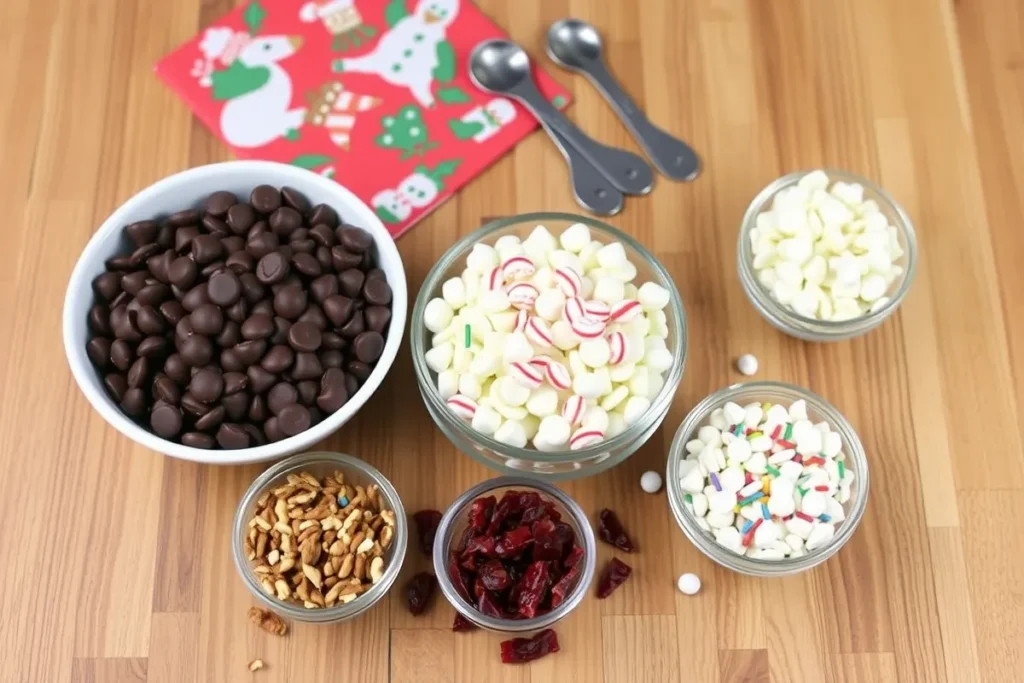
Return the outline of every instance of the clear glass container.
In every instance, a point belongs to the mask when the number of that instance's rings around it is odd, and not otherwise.
[[[779,330],[794,337],[810,341],[838,341],[862,335],[881,324],[897,310],[908,292],[915,275],[918,255],[915,232],[910,217],[888,192],[867,179],[846,171],[824,169],[831,182],[859,183],[864,189],[864,200],[874,200],[890,225],[896,227],[899,243],[904,253],[896,263],[904,271],[891,284],[885,295],[890,300],[877,311],[845,321],[827,321],[805,317],[778,302],[760,281],[753,267],[753,249],[750,239],[750,232],[756,225],[757,215],[770,208],[774,197],[780,191],[796,184],[808,171],[795,172],[777,179],[764,188],[751,202],[743,218],[739,234],[737,264],[741,282],[748,299],[765,319]]]
[[[766,381],[731,385],[708,396],[695,406],[686,417],[677,431],[670,449],[667,466],[667,485],[670,507],[677,522],[689,540],[705,555],[722,566],[744,574],[762,577],[790,575],[811,569],[835,555],[852,536],[861,520],[867,505],[869,486],[868,461],[861,442],[853,428],[838,410],[821,397],[806,389],[783,383]],[[698,526],[694,516],[684,505],[684,493],[680,484],[680,462],[686,458],[685,443],[695,438],[700,427],[708,423],[712,411],[731,401],[741,406],[751,403],[772,402],[787,406],[800,399],[806,400],[808,417],[813,422],[825,421],[841,436],[846,467],[855,474],[849,501],[843,505],[846,519],[836,527],[835,535],[830,543],[800,557],[777,560],[757,559],[739,555],[718,544],[712,534]]]
[[[340,622],[360,615],[381,600],[396,581],[406,554],[408,534],[408,524],[404,508],[397,492],[388,480],[375,468],[353,456],[332,452],[310,452],[293,456],[281,461],[261,474],[249,487],[238,506],[233,523],[232,552],[236,568],[244,584],[255,599],[277,614],[301,622],[326,624]],[[384,574],[379,582],[350,602],[320,609],[308,609],[297,603],[282,601],[264,592],[245,554],[244,542],[248,532],[248,523],[255,513],[256,502],[264,492],[287,483],[287,475],[308,472],[319,478],[337,471],[344,473],[346,484],[367,486],[376,483],[387,507],[395,513],[395,533],[391,544],[384,554],[385,564]]]
[[[479,627],[497,632],[524,633],[548,628],[567,615],[582,602],[592,581],[596,564],[596,539],[585,512],[572,498],[553,485],[519,476],[494,478],[474,486],[457,498],[445,512],[438,527],[433,548],[434,571],[443,595],[463,617]],[[576,536],[576,543],[584,550],[583,567],[573,588],[559,606],[544,614],[531,619],[498,619],[483,614],[459,595],[448,576],[447,563],[449,552],[462,536],[468,524],[468,515],[472,502],[482,496],[493,495],[499,500],[507,490],[534,491],[543,499],[553,501],[564,522],[572,528]]]
[[[587,217],[561,213],[532,213],[494,221],[463,238],[447,251],[428,274],[418,294],[413,311],[410,333],[413,362],[418,386],[428,411],[441,430],[458,448],[483,464],[504,474],[534,476],[551,480],[563,480],[590,476],[619,464],[640,448],[653,434],[664,420],[682,376],[687,352],[687,333],[685,313],[681,297],[668,271],[635,239],[615,228]],[[655,282],[670,291],[670,301],[665,310],[669,332],[666,344],[673,356],[673,364],[664,374],[664,384],[643,416],[620,434],[587,448],[548,452],[509,446],[478,432],[451,411],[437,390],[437,375],[426,365],[425,354],[430,347],[431,334],[424,324],[424,311],[429,300],[441,296],[442,283],[463,273],[467,256],[477,242],[491,244],[504,235],[517,235],[524,240],[537,225],[544,225],[556,237],[573,223],[583,223],[590,228],[592,238],[605,244],[615,241],[622,242],[629,260],[638,268],[633,283]]]

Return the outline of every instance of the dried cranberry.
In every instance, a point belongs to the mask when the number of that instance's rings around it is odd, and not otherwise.
[[[463,558],[473,554],[478,553],[486,557],[495,557],[496,537],[480,535],[469,540],[461,554]]]
[[[634,552],[635,546],[614,512],[608,509],[604,509],[600,512],[599,519],[599,537],[604,541],[625,552]]]
[[[582,548],[578,546],[573,546],[562,564],[568,569],[575,567],[582,558],[584,554],[584,552]]]
[[[533,561],[559,561],[562,557],[563,541],[556,534],[556,528],[554,523],[546,518],[534,523],[532,527],[534,542],[532,553]]]
[[[548,566],[546,562],[538,561],[531,564],[528,568],[521,582],[522,588],[519,595],[519,613],[526,619],[535,617],[542,601],[545,597],[550,584]]]
[[[412,577],[406,585],[406,595],[408,603],[408,610],[414,615],[421,615],[426,609],[434,592],[436,584],[436,579],[434,575],[428,572],[420,572]]]
[[[569,568],[567,572],[555,583],[551,590],[551,609],[559,606],[566,598],[580,572],[580,566],[577,564]]]
[[[467,585],[465,576],[460,568],[458,561],[458,557],[454,552],[450,554],[448,566],[448,572],[449,578],[458,594],[468,602],[470,602],[469,593],[469,589]]]
[[[493,594],[487,591],[483,591],[478,597],[477,608],[483,615],[501,619],[505,618],[504,612],[495,599]]]
[[[432,555],[433,544],[437,529],[442,517],[442,513],[436,510],[428,510],[420,510],[413,515],[417,528],[421,551],[428,557]]]
[[[521,526],[506,532],[498,541],[495,547],[495,551],[499,558],[509,558],[519,554],[533,541],[532,533],[529,527]]]
[[[499,560],[493,559],[481,564],[478,568],[478,573],[479,579],[487,590],[492,591],[501,591],[506,589],[511,583],[508,572]]]
[[[549,519],[554,522],[561,521],[561,515],[557,510],[554,502],[550,501],[541,501],[539,506],[535,506],[524,510],[521,520],[521,524],[531,524],[541,519]]]
[[[617,558],[613,558],[607,566],[602,575],[599,582],[597,596],[602,599],[607,597],[628,579],[631,574],[631,567]]]
[[[520,509],[519,506],[520,492],[512,490],[508,490],[503,496],[496,506],[487,529],[487,535],[495,535],[501,530],[502,524],[509,515],[514,513],[518,513]]]
[[[457,632],[463,632],[475,629],[475,626],[468,620],[460,614],[456,612],[452,627],[452,631]]]
[[[532,661],[551,653],[557,653],[560,649],[556,633],[551,629],[547,629],[538,633],[531,638],[517,638],[501,642],[501,657],[503,663],[519,663]]]
[[[476,571],[478,566],[477,559],[477,555],[473,554],[468,556],[464,556],[459,562],[459,566],[466,570],[471,572]]]
[[[476,499],[472,504],[469,514],[469,523],[476,533],[483,532],[490,522],[496,504],[496,500],[495,496],[489,496]]]
[[[472,527],[467,525],[463,531],[455,547],[456,550],[461,551],[465,549],[474,535],[474,531]]]

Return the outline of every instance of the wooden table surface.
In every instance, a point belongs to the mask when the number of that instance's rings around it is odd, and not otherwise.
[[[439,599],[427,616],[412,618],[399,591],[359,620],[335,627],[295,626],[286,638],[271,637],[247,623],[251,603],[230,562],[229,523],[238,499],[261,467],[206,467],[175,461],[137,447],[103,423],[80,394],[63,359],[59,317],[67,278],[82,246],[108,213],[132,193],[170,172],[230,157],[151,71],[153,62],[230,8],[230,0],[5,0],[0,3],[0,201],[5,221],[0,236],[0,520],[0,681],[180,683],[254,681],[666,682],[801,681],[819,683],[1020,681],[1024,664],[1024,538],[1018,523],[1024,500],[1021,412],[1024,401],[1024,268],[1024,10],[1017,0],[481,0],[483,9],[539,57],[545,27],[570,13],[593,21],[602,31],[613,70],[655,121],[689,140],[703,155],[706,171],[693,185],[666,182],[611,221],[648,245],[670,269],[684,297],[691,330],[686,373],[664,428],[625,465],[565,487],[592,515],[605,505],[616,509],[640,542],[633,579],[606,601],[590,597],[557,628],[564,650],[530,666],[501,665],[496,635],[451,633],[452,608]],[[650,497],[638,489],[643,470],[662,470],[673,431],[695,401],[738,377],[731,362],[744,351],[759,356],[762,377],[804,384],[830,398],[858,428],[873,467],[871,499],[862,526],[839,555],[811,573],[776,581],[746,578],[716,567],[691,546],[670,516],[665,493]],[[747,304],[734,268],[737,229],[748,200],[768,181],[787,171],[821,165],[845,168],[878,180],[901,201],[916,223],[923,254],[916,282],[900,313],[863,339],[828,345],[803,343],[777,333]],[[327,447],[360,455],[390,476],[409,510],[441,507],[491,473],[454,449],[433,425],[417,396],[407,346],[377,396]],[[575,210],[563,162],[546,138],[537,133],[399,241],[414,295],[430,266],[454,239],[479,226],[483,217],[535,210]],[[611,144],[635,147],[609,108],[582,78],[551,70],[578,98],[571,115],[590,133]],[[675,576],[687,570],[701,575],[705,589],[695,598],[676,592]],[[402,578],[429,565],[412,546]],[[259,656],[268,668],[251,675],[245,665]]]

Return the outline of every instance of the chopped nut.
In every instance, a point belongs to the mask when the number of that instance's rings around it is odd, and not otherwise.
[[[353,553],[349,553],[344,556],[340,569],[337,574],[339,578],[344,579],[349,577],[353,570],[355,557]]]
[[[303,564],[302,571],[305,576],[316,588],[320,588],[322,584],[322,576],[320,570],[313,566],[308,564]]]
[[[291,590],[287,582],[282,579],[277,579],[274,584],[276,592],[276,597],[280,600],[287,600],[291,595]]]
[[[288,628],[286,623],[278,616],[268,610],[257,607],[251,607],[248,613],[250,621],[269,633],[282,636],[287,634]]]
[[[381,533],[381,537],[380,542],[382,548],[387,549],[390,545],[393,539],[394,533],[394,526],[386,526]]]
[[[374,545],[373,539],[368,537],[364,539],[356,549],[356,552],[362,554],[366,554],[370,552]]]
[[[358,554],[355,560],[353,572],[353,577],[360,580],[365,579],[366,560],[366,556],[362,554]]]
[[[272,566],[277,565],[281,555],[279,550],[275,549],[267,553],[267,562]]]
[[[264,662],[260,659],[256,659],[249,662],[248,669],[251,673],[256,671],[264,668]]]
[[[372,582],[375,584],[382,578],[384,572],[383,567],[383,557],[374,557],[370,565],[370,574]]]
[[[357,549],[362,543],[365,538],[365,534],[360,531],[353,536],[352,540],[349,545],[349,550],[352,552],[357,552]]]

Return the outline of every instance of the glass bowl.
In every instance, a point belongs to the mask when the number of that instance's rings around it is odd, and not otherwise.
[[[238,506],[233,523],[232,552],[235,566],[249,592],[261,603],[274,612],[297,621],[323,624],[340,622],[360,615],[382,599],[397,579],[406,554],[408,529],[404,508],[397,492],[391,484],[377,469],[352,456],[330,452],[310,452],[293,456],[281,461],[260,475],[249,487]],[[286,483],[288,475],[308,472],[319,478],[340,470],[344,475],[346,484],[366,486],[376,484],[386,504],[395,514],[395,533],[391,544],[384,553],[385,569],[382,578],[368,590],[350,602],[320,609],[308,609],[299,604],[283,601],[264,592],[245,554],[244,544],[248,531],[248,522],[254,515],[257,501],[263,493]]]
[[[611,226],[587,217],[561,213],[531,213],[494,221],[463,238],[448,250],[428,274],[418,294],[413,311],[410,335],[413,361],[418,386],[428,411],[440,429],[458,448],[483,464],[504,474],[533,476],[550,480],[563,480],[590,476],[619,464],[639,449],[653,434],[664,420],[683,373],[687,349],[687,333],[685,313],[681,297],[669,273],[648,250],[630,236]],[[621,242],[629,259],[638,268],[633,283],[654,282],[670,291],[670,301],[665,310],[669,334],[665,344],[673,356],[673,364],[664,374],[664,382],[645,413],[624,431],[595,445],[577,450],[542,452],[534,449],[509,446],[478,432],[451,411],[437,390],[437,376],[427,365],[424,354],[430,347],[431,332],[424,325],[424,314],[428,301],[441,295],[442,283],[463,273],[467,256],[477,242],[492,244],[503,235],[515,235],[523,239],[538,225],[544,225],[556,237],[573,223],[583,223],[589,227],[593,239],[606,244],[613,241]]]
[[[670,507],[677,522],[689,540],[705,555],[722,566],[744,574],[762,577],[790,575],[811,569],[835,555],[852,536],[860,522],[866,508],[869,489],[868,462],[861,442],[853,428],[838,410],[821,397],[806,389],[779,382],[754,382],[728,386],[706,397],[691,410],[677,431],[670,450],[667,467],[667,484]],[[803,556],[778,560],[759,559],[739,555],[717,543],[713,535],[699,526],[684,502],[685,493],[680,484],[680,464],[687,454],[685,446],[708,421],[712,411],[731,401],[741,406],[754,402],[761,403],[766,401],[788,405],[800,399],[806,400],[808,419],[814,422],[825,421],[841,436],[846,467],[855,474],[850,498],[843,506],[846,518],[836,529],[835,535],[830,543]]]
[[[463,617],[479,627],[497,632],[522,633],[548,628],[567,615],[581,603],[592,581],[596,565],[596,540],[586,514],[574,500],[552,484],[521,477],[499,477],[485,481],[469,489],[453,502],[445,512],[437,530],[433,550],[434,571],[443,595]],[[468,524],[468,515],[472,502],[481,496],[494,495],[498,500],[508,490],[537,492],[543,499],[552,501],[565,522],[574,530],[577,544],[584,550],[582,570],[573,589],[559,606],[532,619],[498,619],[483,614],[459,595],[448,576],[447,563],[449,552],[462,536]]]
[[[808,171],[795,172],[777,179],[764,188],[750,204],[743,218],[739,233],[737,264],[742,285],[747,297],[763,317],[776,328],[791,336],[810,341],[838,341],[862,335],[881,324],[897,310],[908,292],[915,275],[918,256],[915,232],[910,217],[887,191],[868,180],[855,174],[841,170],[825,169],[831,183],[836,181],[860,184],[864,189],[864,199],[874,201],[891,226],[896,228],[898,241],[904,254],[894,263],[903,269],[902,274],[893,280],[885,294],[890,300],[876,311],[845,321],[831,321],[808,318],[779,303],[764,284],[759,280],[753,266],[753,249],[749,235],[756,225],[758,215],[770,208],[773,200],[779,191],[795,185]]]

